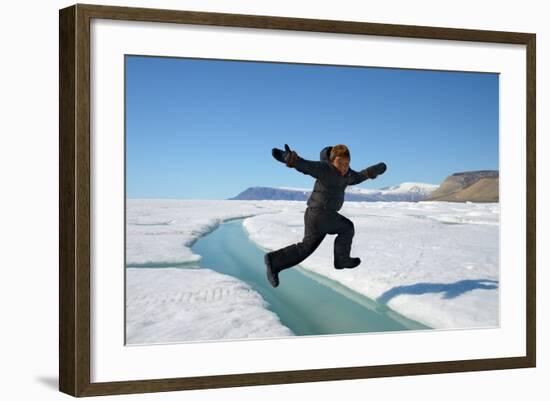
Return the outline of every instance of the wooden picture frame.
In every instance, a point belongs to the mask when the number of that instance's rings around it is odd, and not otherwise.
[[[60,135],[59,140],[60,161],[59,218],[60,229],[59,246],[59,391],[75,396],[87,396],[243,386],[353,379],[534,367],[536,363],[536,158],[535,144],[536,96],[535,92],[536,38],[535,34],[355,22],[166,10],[88,5],[79,4],[60,10],[59,17],[59,86],[60,95],[59,112]],[[90,281],[90,216],[91,212],[90,179],[90,125],[91,119],[90,90],[90,23],[92,19],[101,19],[247,28],[379,36],[524,45],[526,49],[526,170],[526,284],[526,356],[516,357],[458,360],[390,365],[328,368],[319,369],[235,374],[108,382],[91,382]]]

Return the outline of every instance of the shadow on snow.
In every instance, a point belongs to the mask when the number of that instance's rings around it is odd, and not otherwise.
[[[446,299],[453,299],[469,291],[478,289],[489,290],[497,289],[499,282],[494,280],[481,279],[479,280],[464,280],[453,283],[446,284],[432,283],[420,283],[412,285],[402,286],[395,287],[387,291],[377,298],[378,303],[386,304],[392,299],[400,295],[421,295],[429,293],[444,293],[443,298]]]

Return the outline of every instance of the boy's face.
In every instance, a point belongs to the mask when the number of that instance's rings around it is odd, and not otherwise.
[[[349,168],[350,160],[349,158],[337,156],[332,162],[332,164],[340,173],[343,177],[346,174]]]

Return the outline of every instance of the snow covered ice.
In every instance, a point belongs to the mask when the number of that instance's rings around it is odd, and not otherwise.
[[[206,268],[195,268],[201,256],[193,253],[190,247],[197,238],[213,230],[224,220],[249,216],[262,212],[263,208],[247,202],[240,202],[177,200],[138,200],[128,199],[127,203],[126,244],[126,340],[128,344],[177,342],[181,341],[233,339],[255,337],[276,337],[292,335],[291,331],[281,324],[277,316],[269,310],[261,296],[242,281]]]
[[[193,253],[190,247],[196,239],[214,229],[224,220],[246,217],[243,224],[251,239],[266,252],[301,241],[303,234],[303,214],[307,205],[302,201],[172,200],[141,200],[127,199],[127,242],[126,246],[127,270],[127,339],[128,343],[161,342],[268,337],[292,335],[291,331],[283,326],[258,293],[238,279],[211,270],[209,266],[196,268],[200,256]],[[340,213],[354,221],[355,231],[351,255],[362,258],[362,264],[355,269],[335,270],[332,262],[334,236],[327,235],[320,247],[300,265],[376,300],[407,317],[437,329],[491,327],[499,325],[499,204],[448,203],[444,202],[346,202]],[[286,279],[284,270],[280,276],[282,287]],[[224,296],[212,295],[214,289]]]
[[[206,269],[151,268],[139,269],[129,269],[127,277],[127,343],[165,343],[183,341],[201,341],[227,339],[290,336],[293,332],[281,325],[277,316],[266,309],[265,301],[245,283],[235,278]]]
[[[149,264],[162,265],[171,265],[199,261],[201,256],[192,253],[190,247],[196,239],[214,229],[218,224],[224,220],[254,215],[261,211],[261,206],[244,202],[211,201],[179,200],[141,200],[127,199],[127,227],[126,260],[127,266],[141,266]]]

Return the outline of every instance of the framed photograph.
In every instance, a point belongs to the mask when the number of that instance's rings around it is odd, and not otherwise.
[[[60,10],[60,216],[59,391],[75,396],[87,396],[536,367],[535,34],[105,6],[79,4]]]

